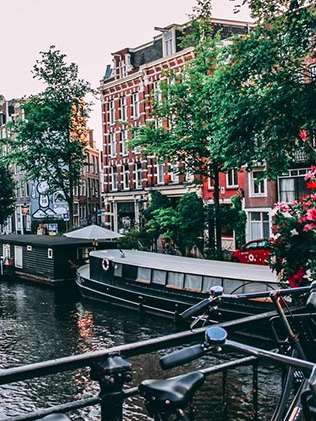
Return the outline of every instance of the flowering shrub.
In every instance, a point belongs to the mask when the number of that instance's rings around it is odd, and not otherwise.
[[[291,287],[297,287],[303,285],[316,279],[316,194],[312,194],[299,201],[295,201],[291,203],[277,203],[273,211],[275,218],[275,223],[273,227],[273,235],[271,239],[272,251],[272,255],[270,261],[270,266],[277,272],[280,282]]]

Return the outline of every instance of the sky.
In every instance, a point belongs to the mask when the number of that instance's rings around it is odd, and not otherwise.
[[[39,55],[39,51],[47,51],[50,45],[54,45],[67,55],[68,59],[78,64],[81,77],[89,81],[93,87],[97,88],[107,65],[111,63],[111,53],[126,47],[134,47],[150,41],[157,34],[154,30],[155,26],[162,27],[172,23],[182,23],[188,20],[188,15],[192,10],[196,0],[38,0],[2,0],[0,12],[0,29],[2,34],[0,72],[0,94],[4,95],[6,99],[18,98],[39,92],[42,87],[39,81],[32,79],[31,69]],[[222,18],[244,20],[249,18],[248,12],[245,8],[236,16],[233,12],[233,4],[231,0],[213,0],[213,17]],[[89,124],[94,131],[97,144],[101,146],[101,107],[96,98]]]

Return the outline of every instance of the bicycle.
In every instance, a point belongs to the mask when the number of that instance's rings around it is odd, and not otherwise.
[[[190,373],[165,380],[148,380],[143,382],[139,388],[141,395],[145,397],[148,411],[155,421],[167,421],[173,417],[177,420],[188,420],[193,418],[188,418],[184,411],[189,407],[194,394],[203,383],[208,372],[213,372],[207,369]],[[236,299],[263,296],[269,295],[274,303],[278,312],[282,322],[288,333],[288,343],[291,344],[292,355],[287,358],[292,358],[299,355],[302,360],[306,360],[305,354],[299,338],[294,332],[283,309],[278,300],[279,296],[304,294],[309,291],[308,305],[316,309],[316,282],[311,288],[307,287],[303,287],[295,290],[281,290],[270,293],[255,293],[231,296]],[[207,330],[207,340],[202,344],[186,348],[161,358],[160,362],[163,369],[171,368],[192,361],[225,344],[228,333],[219,327],[212,327]],[[224,295],[222,287],[213,287],[211,290],[210,298],[204,300],[183,312],[180,316],[186,319],[201,313],[206,312],[208,316],[200,318],[206,322],[209,316],[209,310],[213,311],[217,309],[217,304]],[[272,419],[275,421],[281,419],[286,410],[286,405],[291,387],[290,380],[292,379],[294,372],[291,366],[287,374],[283,391],[283,396],[280,400]],[[246,346],[240,343],[239,350],[244,351]],[[261,350],[258,348],[256,352],[260,355]]]

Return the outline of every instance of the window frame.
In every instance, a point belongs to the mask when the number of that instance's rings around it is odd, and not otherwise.
[[[132,103],[133,119],[135,120],[139,118],[140,116],[140,105],[139,92],[135,92],[131,94]]]
[[[250,172],[249,177],[249,196],[252,197],[267,197],[267,178],[262,179],[261,178],[260,183],[263,183],[263,191],[257,193],[256,191],[255,193],[255,182],[254,173],[264,172],[264,170],[262,169],[254,169]],[[260,186],[260,184],[257,185]]]
[[[232,169],[231,169],[226,172],[226,188],[230,189],[231,188],[238,188],[239,184],[238,183],[238,169],[236,168]],[[231,178],[232,178],[233,183],[231,184],[230,185],[229,175],[232,174]]]

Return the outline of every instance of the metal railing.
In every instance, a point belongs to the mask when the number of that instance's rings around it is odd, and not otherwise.
[[[27,365],[18,367],[0,370],[0,385],[2,385],[55,374],[67,371],[90,367],[91,371],[91,379],[100,382],[100,395],[59,405],[18,416],[3,418],[0,421],[17,421],[36,420],[53,413],[65,413],[96,405],[101,405],[101,421],[116,421],[118,416],[113,413],[114,401],[121,406],[124,400],[138,394],[138,387],[133,387],[126,389],[124,383],[131,379],[126,375],[130,371],[124,364],[108,371],[107,362],[118,357],[122,359],[145,354],[181,345],[185,345],[200,341],[204,337],[206,328],[197,329],[176,333],[130,344],[121,345],[98,351],[85,353]],[[249,316],[236,320],[221,323],[220,326],[224,327],[230,331],[258,321],[267,320],[276,315],[276,311],[270,311],[261,314]],[[251,356],[223,363],[203,370],[205,374],[223,371],[243,365],[256,364],[256,356]],[[234,347],[234,341],[228,341],[227,345]],[[249,348],[245,348],[245,352],[251,353]]]

